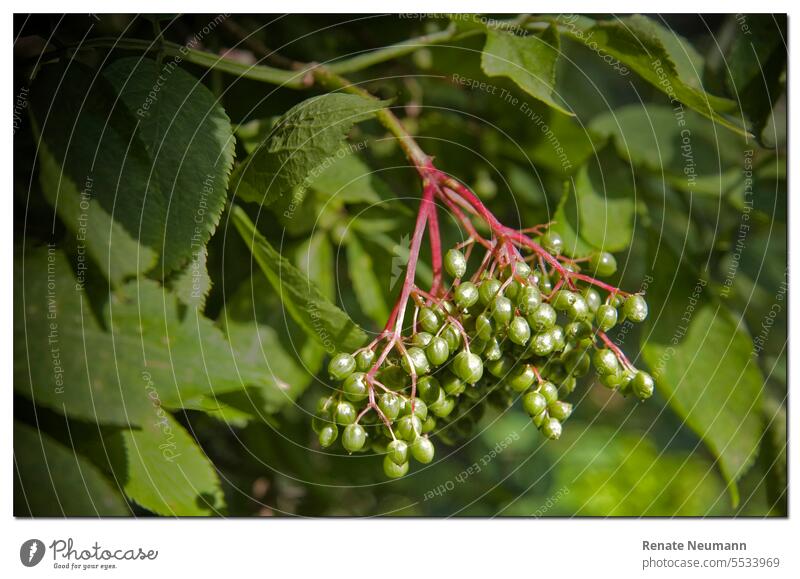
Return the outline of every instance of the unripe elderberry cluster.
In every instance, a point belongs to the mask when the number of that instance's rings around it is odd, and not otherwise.
[[[580,273],[580,265],[587,265],[591,274],[606,277],[617,271],[613,255],[601,252],[580,261],[561,257],[552,267],[535,252],[526,259],[519,251],[492,246],[478,268],[467,278],[470,247],[468,242],[466,256],[461,245],[446,252],[443,265],[454,281],[450,289],[435,296],[414,288],[411,292],[415,307],[411,334],[394,339],[385,333],[368,346],[351,353],[338,353],[329,363],[329,375],[338,384],[334,394],[321,398],[313,424],[322,447],[331,447],[339,437],[346,452],[372,452],[382,455],[385,474],[393,479],[408,473],[410,457],[424,464],[434,458],[433,433],[449,444],[470,434],[489,403],[507,409],[517,398],[535,426],[549,439],[558,439],[573,408],[565,399],[576,387],[577,380],[594,368],[597,381],[611,389],[645,399],[653,395],[654,381],[648,373],[636,369],[605,334],[624,320],[643,322],[649,310],[643,296],[623,292]],[[553,257],[561,253],[562,239],[551,231],[539,237],[538,244]],[[377,348],[383,338],[390,342],[385,349]]]

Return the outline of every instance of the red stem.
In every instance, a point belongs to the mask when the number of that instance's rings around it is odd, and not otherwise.
[[[431,288],[431,293],[437,296],[442,287],[442,249],[441,245],[439,224],[436,204],[431,203],[428,216],[429,220],[428,229],[431,253],[431,261],[433,272],[433,280]],[[432,193],[435,194],[436,190]]]
[[[598,335],[607,347],[613,351],[621,363],[629,369],[635,369],[631,363],[619,347],[611,341],[609,337],[603,331],[598,331]]]

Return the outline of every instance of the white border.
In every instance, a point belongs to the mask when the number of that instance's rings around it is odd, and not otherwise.
[[[156,562],[127,564],[111,572],[114,577],[141,577],[144,572],[164,576],[170,571],[189,576],[231,576],[240,575],[293,576],[318,572],[321,577],[377,575],[383,577],[465,573],[469,576],[535,576],[545,573],[560,573],[567,577],[641,577],[642,540],[666,541],[694,539],[747,541],[750,555],[781,557],[779,569],[698,571],[704,575],[740,577],[800,577],[797,516],[786,520],[517,520],[267,520],[22,520],[12,519],[13,446],[12,441],[13,322],[12,317],[13,236],[12,131],[7,130],[2,156],[7,187],[0,224],[4,240],[0,256],[0,271],[7,272],[0,289],[3,370],[6,388],[2,455],[3,473],[0,480],[3,537],[0,564],[9,577],[57,575],[49,564],[25,570],[17,560],[21,542],[36,536],[47,543],[56,538],[73,537],[78,544],[89,545],[97,540],[105,545],[144,546],[161,550]],[[332,7],[331,2],[296,0],[286,5],[236,1],[224,3],[199,0],[192,2],[73,2],[68,6],[52,1],[14,5],[19,10],[56,13],[68,8],[77,12],[220,12],[255,12],[288,8],[295,12],[326,12]],[[601,7],[606,12],[789,12],[790,39],[797,38],[798,20],[791,15],[791,2],[693,2],[674,0],[657,3],[618,1]],[[531,2],[419,1],[366,3],[340,0],[334,6],[343,12],[477,12],[484,11],[513,12],[531,10]],[[4,109],[10,121],[13,104],[11,41],[7,39],[4,52]],[[538,2],[535,7],[542,12],[597,12],[597,2],[578,1],[567,4],[552,2]],[[794,272],[800,250],[797,234],[790,228],[790,269]],[[790,482],[795,483],[794,467],[798,461],[798,445],[792,442],[790,449]],[[790,360],[800,360],[800,341],[790,339]],[[797,513],[797,489],[790,488],[790,513]],[[12,13],[2,13],[3,29],[12,32]],[[798,204],[790,202],[790,222],[799,223]],[[793,146],[790,150],[790,176],[797,172]],[[796,110],[797,91],[790,87],[790,110]],[[790,327],[796,330],[798,311],[790,308]],[[790,115],[790,134],[795,135],[798,116]],[[790,201],[797,194],[794,178],[790,178]],[[788,416],[796,417],[793,395]],[[795,289],[792,283],[789,294],[793,305]]]

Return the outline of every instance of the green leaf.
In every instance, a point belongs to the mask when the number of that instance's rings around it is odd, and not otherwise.
[[[724,77],[730,94],[735,96],[741,103],[743,110],[753,122],[753,132],[766,140],[772,141],[774,137],[764,130],[770,122],[774,104],[782,93],[781,78],[786,70],[787,53],[786,46],[786,15],[774,14],[748,14],[742,15],[748,28],[746,32],[740,30],[734,35],[734,39],[729,51],[724,60],[727,73]],[[769,146],[776,146],[773,142],[769,142]]]
[[[560,499],[555,506],[556,511],[547,515],[604,516],[698,516],[723,515],[719,498],[724,492],[724,486],[719,477],[709,471],[712,467],[699,451],[689,452],[657,447],[653,439],[638,433],[619,432],[616,428],[572,423],[562,436],[563,452],[559,448],[553,489],[561,489]]]
[[[555,212],[550,220],[554,222],[549,229],[561,235],[563,242],[563,253],[571,257],[582,257],[590,254],[598,249],[586,243],[580,235],[581,227],[583,226],[581,213],[576,201],[575,191],[577,187],[575,179],[565,182],[564,190]]]
[[[118,60],[102,72],[117,91],[120,98],[137,120],[137,135],[149,153],[151,176],[142,184],[148,197],[157,196],[163,217],[163,237],[159,238],[163,268],[168,272],[184,264],[204,246],[216,229],[227,200],[228,179],[233,165],[235,142],[230,121],[219,101],[201,82],[178,66],[174,60],[167,60],[159,67],[155,60],[132,57]],[[158,87],[156,99],[151,98],[154,87]],[[151,207],[145,221],[153,217]]]
[[[388,320],[389,310],[379,281],[375,275],[372,257],[366,252],[356,234],[352,233],[347,236],[346,242],[348,269],[354,292],[363,312],[369,316],[380,328]]]
[[[337,152],[335,161],[311,181],[311,187],[323,195],[337,207],[344,204],[357,203],[375,204],[381,202],[381,197],[376,188],[374,171],[353,152],[346,148]]]
[[[545,168],[557,174],[570,174],[574,172],[602,148],[604,139],[598,138],[572,118],[560,114],[552,113],[543,124],[531,121],[532,126],[536,128],[533,136],[538,140],[525,150],[536,166]]]
[[[384,102],[353,95],[338,93],[332,93],[308,99],[292,108],[279,119],[261,146],[238,166],[232,179],[233,189],[242,200],[269,206],[276,204],[280,211],[292,213],[300,206],[312,182],[337,161],[337,152],[341,150],[343,141],[353,125],[369,118],[385,106]]]
[[[294,402],[310,384],[316,372],[311,373],[292,355],[285,350],[275,329],[269,326],[256,324],[255,322],[237,322],[229,321],[224,327],[238,362],[262,368],[262,376],[259,391],[263,399],[262,410],[270,414],[278,412],[285,406]]]
[[[205,308],[206,299],[213,285],[207,269],[207,249],[203,247],[194,254],[189,263],[171,277],[168,281],[169,288],[183,304],[201,311]]]
[[[258,416],[258,410],[254,405],[258,398],[250,388],[240,391],[226,394],[218,397],[209,395],[205,395],[193,400],[186,400],[183,405],[185,410],[193,410],[201,412],[224,423],[229,426],[237,428],[243,428]],[[236,397],[235,401],[228,399]]]
[[[22,423],[14,421],[14,517],[55,517],[116,516],[131,515],[127,504],[115,487],[96,466],[79,454],[43,433]]]
[[[632,15],[631,20],[641,24],[641,29],[648,31],[659,40],[669,56],[675,67],[676,74],[685,84],[702,90],[702,81],[705,64],[703,57],[695,48],[690,41],[657,21],[641,15]]]
[[[560,51],[559,33],[554,25],[539,33],[530,33],[520,36],[504,31],[487,27],[487,36],[482,55],[482,69],[490,77],[502,76],[510,78],[522,89],[532,96],[564,114],[571,115],[555,98],[556,66]]]
[[[139,223],[145,203],[140,183],[147,183],[150,171],[148,155],[139,139],[134,137],[136,123],[124,106],[114,106],[116,95],[107,81],[79,63],[74,61],[68,70],[58,65],[45,67],[38,76],[31,93],[31,112],[35,133],[39,134],[40,183],[45,197],[55,208],[79,249],[83,247],[105,277],[115,283],[125,278],[151,269],[157,263],[160,238],[156,232],[160,225],[160,212],[154,211],[155,200],[146,207],[153,212],[152,218]],[[58,108],[51,106],[55,99],[59,104]],[[139,252],[139,240],[143,245]]]
[[[262,382],[258,387],[260,399],[250,401],[266,413],[280,412],[284,405],[293,401],[306,390],[321,367],[326,353],[324,348],[302,330],[291,318],[287,318],[277,292],[263,275],[256,273],[244,282],[227,300],[219,321],[220,325],[225,329],[237,358],[261,368]],[[224,396],[225,403],[239,393]],[[244,393],[251,394],[251,388]],[[328,275],[332,278],[332,262],[331,271]]]
[[[781,516],[787,516],[788,496],[788,458],[787,454],[788,438],[787,428],[788,424],[785,393],[781,401],[777,396],[765,396],[764,405],[764,414],[765,432],[759,461],[765,473],[765,481],[768,509],[770,514]],[[783,368],[785,372],[785,363]]]
[[[103,327],[95,318],[84,291],[77,291],[75,278],[64,256],[53,248],[26,255],[15,279],[15,345],[14,386],[16,391],[39,404],[71,417],[97,422],[128,426],[150,421],[157,407],[180,408],[183,401],[203,394],[236,391],[248,384],[259,384],[263,379],[261,367],[236,364],[229,344],[220,330],[194,309],[181,318],[178,300],[152,280],[129,284],[110,296],[104,312]]]
[[[334,301],[336,296],[336,281],[334,275],[335,268],[334,249],[326,231],[317,231],[297,248],[295,256],[295,264],[316,286],[322,295],[330,301]]]
[[[39,180],[45,197],[56,210],[60,218],[72,235],[70,241],[74,242],[84,264],[88,268],[90,264],[86,258],[86,254],[98,268],[104,277],[116,285],[125,278],[137,275],[154,267],[158,260],[157,254],[153,249],[143,246],[112,218],[98,202],[91,200],[94,187],[94,179],[86,181],[81,191],[54,158],[43,139],[39,144]]]
[[[672,109],[665,106],[647,105],[629,105],[597,116],[590,123],[591,130],[606,137],[611,138],[620,157],[635,165],[644,167],[653,171],[672,170],[681,154],[680,145],[680,133],[681,127]]]
[[[595,21],[588,18],[578,18],[561,25],[560,30],[575,40],[586,45],[589,49],[610,55],[629,67],[643,79],[666,94],[669,99],[678,101],[724,127],[742,135],[748,135],[748,129],[725,115],[736,113],[736,102],[709,94],[697,85],[697,74],[690,70],[692,57],[676,56],[682,52],[676,47],[686,41],[677,40],[665,42],[671,33],[649,18],[639,15],[605,21]]]
[[[233,206],[232,218],[235,225],[245,242],[251,249],[253,256],[271,284],[279,294],[284,305],[292,317],[309,336],[313,338],[330,353],[338,350],[352,351],[363,345],[366,340],[366,334],[348,315],[325,298],[305,274],[289,262],[259,233],[246,213],[239,207]]]
[[[627,248],[632,240],[635,209],[633,190],[626,190],[625,174],[612,174],[612,164],[601,164],[601,168],[593,164],[592,169],[585,165],[578,171],[573,181],[576,200],[580,215],[580,227],[577,231],[583,239],[593,247],[611,252],[618,252]],[[620,167],[615,167],[616,171],[625,170]]]
[[[684,191],[717,197],[730,191],[742,178],[742,168],[748,155],[752,158],[752,147],[739,138],[719,134],[714,125],[701,116],[688,112],[678,118],[672,108],[656,105],[629,105],[600,115],[593,119],[590,125],[592,131],[611,139],[619,156],[632,164],[648,169],[667,181],[674,187]]]
[[[187,263],[197,246],[203,246],[215,228],[226,199],[227,178],[233,162],[233,141],[229,121],[213,96],[199,81],[170,62],[160,72],[162,81],[153,60],[135,58],[116,61],[101,76],[73,61],[67,70],[59,66],[47,66],[38,77],[32,95],[32,113],[41,131],[41,143],[47,146],[40,178],[47,198],[53,203],[66,226],[85,246],[105,276],[115,283],[131,275],[152,270],[157,255],[161,263],[156,265],[159,277]],[[140,251],[132,247],[137,241],[145,248]],[[60,106],[52,108],[53,98]],[[152,97],[153,86],[159,87]]]
[[[136,503],[156,514],[167,516],[204,516],[220,514],[220,510],[225,508],[225,502],[216,470],[195,441],[169,413],[160,408],[154,418],[143,423],[141,429],[125,431],[123,436],[127,457],[127,471],[125,492]]]
[[[650,322],[643,338],[642,355],[651,369],[659,390],[671,407],[697,434],[718,460],[718,465],[727,483],[732,502],[735,507],[740,499],[736,482],[753,464],[762,435],[761,395],[763,387],[763,379],[753,356],[753,343],[740,321],[708,295],[709,290],[702,278],[694,275],[668,247],[653,240],[651,247],[651,259],[657,259],[648,297],[650,305]]]

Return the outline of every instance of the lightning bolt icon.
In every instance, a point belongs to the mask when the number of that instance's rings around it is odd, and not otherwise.
[[[31,562],[35,554],[38,550],[38,544],[37,542],[33,542],[30,547],[29,554],[29,562]]]

